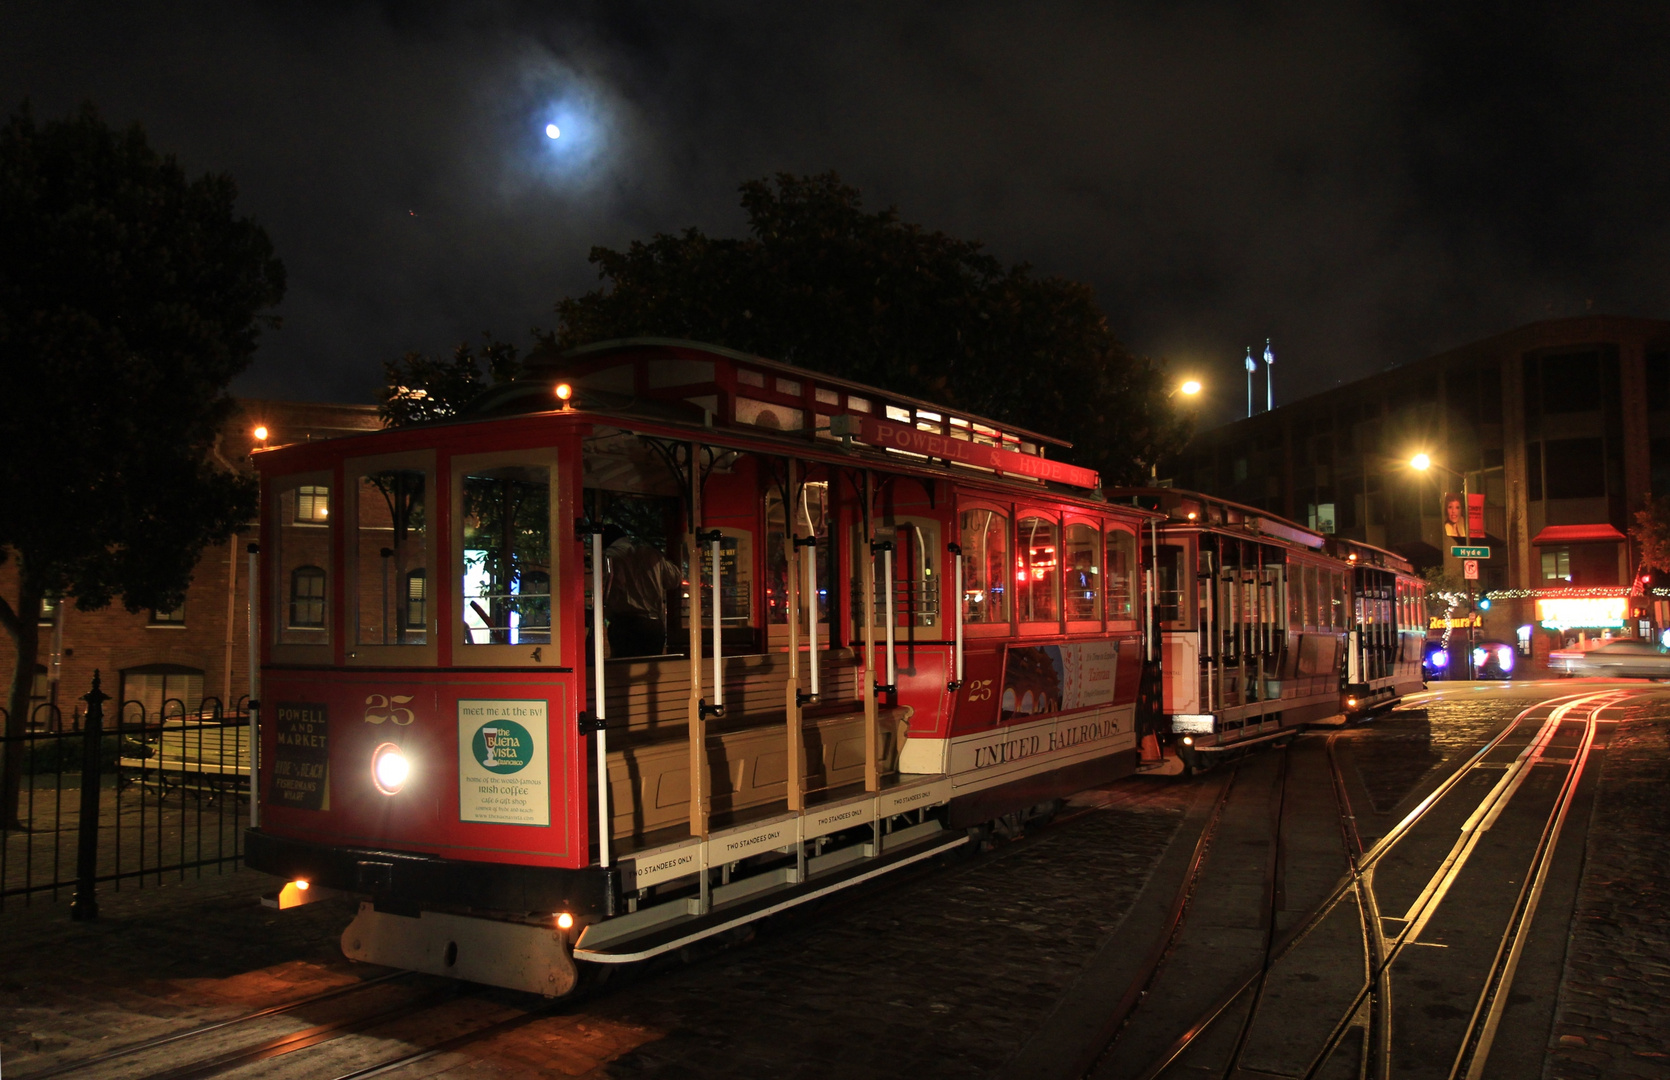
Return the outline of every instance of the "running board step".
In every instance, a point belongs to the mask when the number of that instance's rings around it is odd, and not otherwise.
[[[574,959],[602,963],[629,963],[648,959],[864,882],[967,844],[967,836],[944,830],[875,857],[860,859],[810,877],[805,881],[717,906],[704,915],[674,913],[668,921],[658,921],[639,932],[609,937],[606,941],[589,947],[584,933],[573,950]],[[599,929],[607,928],[609,923],[596,924]]]

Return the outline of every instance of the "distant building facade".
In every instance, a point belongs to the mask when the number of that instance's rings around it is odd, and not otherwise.
[[[1454,537],[1457,506],[1446,497],[1463,489],[1484,495],[1483,541],[1491,556],[1479,562],[1479,589],[1499,594],[1485,618],[1484,638],[1510,641],[1539,616],[1534,594],[1619,589],[1631,584],[1634,559],[1626,531],[1649,491],[1670,492],[1670,321],[1614,317],[1586,317],[1534,323],[1200,433],[1167,470],[1176,484],[1268,509],[1318,529],[1398,551],[1420,567],[1442,564],[1460,570],[1449,549],[1469,542]],[[1422,473],[1408,464],[1418,451],[1429,454],[1435,466]],[[1626,630],[1639,631],[1631,611]]]
[[[76,717],[95,670],[101,673],[103,690],[120,702],[138,702],[155,718],[165,702],[178,701],[188,713],[219,701],[233,707],[246,696],[248,684],[248,604],[246,544],[255,536],[253,527],[206,551],[198,563],[184,603],[173,611],[128,612],[119,601],[91,613],[76,610],[73,597],[52,600],[40,620],[40,644],[31,709],[42,727],[52,711],[38,706],[55,704],[66,726]],[[255,431],[264,427],[268,446],[340,436],[382,427],[375,406],[239,399],[239,414],[229,423],[217,450],[222,462],[246,469],[250,453],[264,444]],[[0,642],[0,687],[10,687],[14,655],[9,636]],[[18,594],[15,565],[0,565],[0,589],[14,605]]]

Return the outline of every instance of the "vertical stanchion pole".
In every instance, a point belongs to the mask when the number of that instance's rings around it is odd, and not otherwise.
[[[806,578],[805,591],[808,620],[807,628],[809,675],[809,695],[815,699],[821,696],[820,681],[818,615],[819,595],[817,585],[817,542],[816,529],[807,512],[808,535],[806,541],[805,572]]]
[[[861,587],[864,617],[864,642],[866,661],[866,676],[873,685],[865,697],[866,792],[873,793],[879,789],[879,733],[878,696],[882,691],[877,675],[875,608],[876,603],[875,588],[873,507],[874,495],[873,475],[865,469],[861,513],[864,557],[862,561]],[[880,853],[880,821],[875,823],[876,853]]]
[[[80,921],[97,919],[96,887],[102,763],[103,705],[109,698],[100,688],[100,674],[96,669],[89,694],[82,696],[87,705],[83,731],[83,753],[78,831],[77,883],[71,907],[72,920]]]
[[[953,590],[950,600],[954,622],[954,653],[953,676],[949,687],[953,692],[960,689],[964,680],[964,594],[962,549],[959,543],[952,543],[947,546],[954,568]]]
[[[687,601],[689,686],[687,713],[689,744],[689,821],[691,835],[703,841],[698,862],[700,912],[705,913],[711,903],[706,842],[708,831],[708,789],[706,739],[706,706],[702,693],[702,631],[700,522],[702,513],[701,490],[700,444],[692,441],[689,446],[689,519],[685,536],[685,547],[688,557],[688,597]]]
[[[721,534],[718,528],[710,531],[710,575],[712,592],[711,609],[712,658],[715,710],[722,710],[724,706],[721,589]]]
[[[260,627],[258,569],[259,543],[247,544],[248,634],[248,698],[247,705],[249,740],[249,819],[251,829],[260,826],[259,794],[259,768],[260,750],[259,727],[259,631]]]
[[[798,517],[796,510],[798,470],[796,461],[791,458],[787,464],[787,482],[785,488],[785,590],[787,673],[785,690],[787,767],[786,772],[786,804],[788,810],[798,813],[803,809],[801,782],[802,705],[804,698],[800,688],[799,595],[798,561],[799,556]]]
[[[597,780],[597,806],[600,867],[610,866],[610,844],[612,831],[607,764],[606,693],[604,642],[604,559],[601,531],[591,533],[593,577],[592,581],[594,688],[593,718]]]

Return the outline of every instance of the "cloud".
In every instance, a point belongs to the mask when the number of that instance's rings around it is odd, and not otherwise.
[[[1590,13],[1535,6],[1488,17],[1434,3],[1076,3],[840,6],[657,3],[181,6],[144,0],[126,6],[13,3],[0,12],[0,93],[10,104],[28,93],[47,117],[90,97],[114,120],[139,119],[192,168],[231,171],[243,190],[242,206],[268,226],[291,273],[284,322],[238,387],[246,392],[318,398],[368,398],[384,360],[411,348],[438,351],[487,329],[511,338],[551,322],[554,299],[596,285],[586,252],[694,224],[723,235],[741,228],[735,185],[775,171],[839,171],[876,205],[896,203],[907,219],[985,241],[996,255],[1090,282],[1129,345],[1207,374],[1226,415],[1239,406],[1243,347],[1273,337],[1282,360],[1277,397],[1361,375],[1533,319],[1593,309],[1662,316],[1670,299],[1660,269],[1669,232],[1660,190],[1670,144],[1670,88],[1657,58],[1669,43],[1656,4],[1618,4]]]

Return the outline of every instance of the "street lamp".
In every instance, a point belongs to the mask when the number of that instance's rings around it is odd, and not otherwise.
[[[1202,391],[1203,385],[1200,380],[1190,377],[1180,383],[1167,393],[1165,400],[1169,402],[1180,394],[1186,398],[1197,399]],[[1150,474],[1151,480],[1157,480],[1157,459],[1150,462]]]
[[[1467,475],[1435,462],[1426,452],[1417,452],[1409,461],[1409,466],[1418,472],[1426,472],[1436,469],[1458,478],[1461,483],[1461,522],[1464,542],[1471,543],[1471,516]],[[1476,674],[1473,670],[1472,648],[1474,636],[1470,610],[1468,625],[1468,664],[1470,677]],[[1473,579],[1465,579],[1467,583],[1469,609],[1474,608]],[[1455,539],[1448,534],[1447,501],[1443,508],[1444,512],[1442,525],[1447,539]]]

